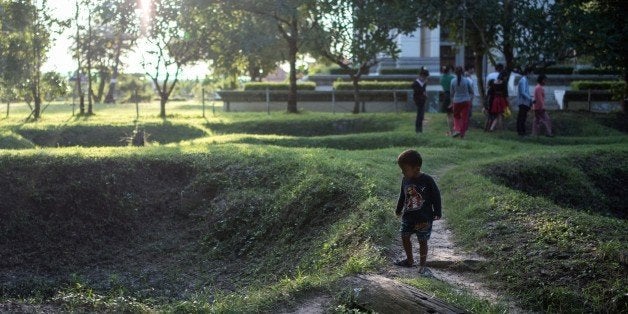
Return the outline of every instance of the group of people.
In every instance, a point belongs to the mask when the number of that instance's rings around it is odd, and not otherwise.
[[[441,219],[442,215],[441,195],[435,180],[429,175],[421,171],[423,159],[417,150],[406,150],[397,157],[397,162],[403,176],[395,213],[401,220],[400,232],[402,244],[406,257],[393,263],[401,267],[413,267],[417,264],[413,252],[411,237],[416,234],[419,246],[418,270],[420,274],[429,275],[430,271],[427,267],[428,244],[431,234],[434,221]],[[461,67],[455,67],[454,75],[449,74],[450,68],[443,68],[441,82],[444,92],[444,99],[442,109],[448,114],[448,126],[453,121],[451,136],[463,138],[468,130],[473,97],[478,94],[476,85],[469,72],[465,73]],[[519,110],[517,118],[517,133],[525,137],[525,124],[529,110],[534,110],[534,117],[532,134],[538,135],[541,123],[546,126],[548,136],[553,136],[550,119],[545,110],[545,96],[544,87],[547,77],[542,74],[538,76],[536,86],[531,96],[528,81],[529,70],[519,71],[522,76],[518,83],[518,94],[516,100]],[[485,131],[493,131],[502,123],[503,113],[509,108],[507,79],[510,74],[504,70],[503,65],[498,64],[495,72],[488,75],[487,101],[484,106],[484,111],[487,116]],[[429,72],[422,68],[417,79],[412,85],[417,112],[415,129],[417,133],[421,132],[427,98],[426,86]]]
[[[473,78],[473,68],[464,71],[462,67],[455,67],[454,75],[450,75],[451,67],[443,67],[440,83],[443,89],[444,95],[441,105],[441,111],[446,112],[449,130],[448,136],[464,138],[469,126],[469,119],[471,115],[473,98],[479,94],[476,82]],[[530,70],[526,69],[522,71],[518,71],[521,76],[517,86],[518,94],[516,98],[516,104],[519,108],[517,119],[517,133],[521,136],[526,136],[525,128],[528,112],[532,109],[534,116],[532,134],[538,136],[541,124],[546,126],[546,136],[553,137],[551,121],[545,109],[545,92],[544,87],[547,77],[543,74],[539,75],[533,95],[530,95],[528,79]],[[496,64],[495,71],[486,76],[487,88],[487,94],[483,106],[483,111],[487,118],[484,127],[484,132],[492,132],[503,127],[504,115],[510,112],[508,89],[508,78],[510,74],[502,64]],[[415,131],[420,134],[423,130],[423,122],[427,97],[427,79],[430,73],[425,69],[421,69],[418,78],[412,83],[413,99],[417,108],[417,113],[415,125]]]

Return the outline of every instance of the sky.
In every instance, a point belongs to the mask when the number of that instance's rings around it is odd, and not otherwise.
[[[54,36],[55,39],[48,55],[48,59],[44,64],[42,68],[43,72],[54,71],[66,75],[70,72],[74,72],[76,68],[76,61],[72,58],[72,54],[69,49],[73,46],[71,37],[75,32],[75,28],[70,28],[65,30],[62,34]],[[68,0],[50,0],[48,3],[52,15],[60,19],[69,19],[74,18],[74,1]],[[141,67],[142,55],[140,51],[148,49],[140,46],[135,52],[131,52],[123,61],[125,63],[123,72],[128,73],[143,73],[147,72]],[[196,65],[190,66],[184,68],[179,77],[181,79],[202,79],[209,73],[207,65],[204,63]]]

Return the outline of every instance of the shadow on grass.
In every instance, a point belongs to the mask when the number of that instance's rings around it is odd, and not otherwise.
[[[62,126],[52,126],[48,128],[32,128],[23,126],[15,132],[39,146],[48,147],[64,147],[75,146],[92,147],[115,146],[127,146],[127,138],[132,135],[136,125],[130,124],[128,125],[84,125]],[[149,135],[148,139],[150,142],[171,143],[198,138],[207,135],[204,131],[192,126],[186,125],[181,125],[166,122],[158,123],[144,124],[140,126]]]
[[[495,182],[524,192],[532,196],[545,197],[562,206],[608,215],[623,219],[628,218],[628,188],[625,184],[628,180],[628,152],[603,151],[599,152],[553,156],[538,156],[500,162],[486,166],[481,170],[482,174]]]
[[[398,124],[390,119],[366,118],[344,118],[335,120],[323,119],[319,120],[313,119],[296,119],[273,121],[247,121],[228,123],[207,123],[205,126],[215,132],[221,134],[241,133],[248,134],[302,136],[300,137],[322,136],[360,133],[393,131]]]

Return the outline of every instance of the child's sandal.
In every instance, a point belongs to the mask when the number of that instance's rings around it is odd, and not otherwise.
[[[405,259],[404,260],[400,260],[393,263],[397,266],[406,267],[413,267],[413,264],[407,261],[409,260]]]

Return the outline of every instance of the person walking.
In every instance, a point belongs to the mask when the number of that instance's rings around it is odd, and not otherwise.
[[[472,66],[469,66],[465,67],[464,77],[468,79],[471,83],[473,91],[473,95],[471,98],[471,104],[469,112],[469,119],[470,117],[471,119],[474,106],[476,106],[476,100],[479,95],[480,95],[477,83],[477,77],[475,73],[475,68]]]
[[[450,107],[451,101],[451,95],[450,90],[451,82],[454,78],[454,76],[450,74],[451,66],[444,66],[442,70],[443,72],[440,81],[440,83],[443,89],[443,101],[441,104],[441,111],[447,114],[448,135],[453,132],[453,112]]]
[[[509,106],[508,101],[508,90],[507,81],[505,80],[507,76],[507,72],[503,71],[493,83],[492,88],[492,100],[489,112],[494,118],[490,126],[489,131],[491,132],[495,131],[495,130],[498,125],[503,126],[502,119],[503,121],[503,115],[507,107]]]
[[[534,112],[534,116],[532,133],[535,137],[539,135],[540,127],[541,124],[545,125],[546,129],[546,135],[549,137],[553,137],[554,135],[552,131],[551,120],[545,109],[545,92],[544,87],[547,78],[545,74],[540,74],[538,77],[534,92],[534,101],[532,109]]]
[[[520,79],[518,83],[518,91],[517,102],[519,110],[517,117],[517,132],[519,136],[525,136],[526,134],[525,126],[527,118],[528,113],[531,108],[532,101],[532,97],[530,94],[528,80],[527,76],[530,72],[528,67],[521,72],[522,77]]]
[[[427,84],[427,80],[429,73],[425,68],[421,68],[418,78],[413,82],[412,86],[413,92],[413,99],[417,108],[417,114],[415,124],[415,132],[420,134],[423,130],[423,123],[425,111],[425,106],[427,99],[427,94],[426,90]]]
[[[490,82],[492,80],[497,80],[499,76],[504,70],[504,65],[500,63],[499,63],[495,65],[495,71],[490,73],[486,76],[485,85],[485,86],[488,90],[488,82]]]
[[[405,267],[413,267],[415,264],[412,247],[411,236],[416,234],[419,245],[419,274],[430,274],[426,266],[428,250],[428,241],[430,238],[434,221],[441,219],[442,214],[441,199],[440,191],[433,178],[429,175],[421,171],[423,161],[421,155],[415,150],[407,150],[398,155],[397,162],[403,174],[400,192],[395,212],[396,216],[401,218],[401,238],[403,247],[406,254],[406,259],[396,261],[394,265]]]
[[[454,132],[452,133],[452,137],[460,136],[462,139],[465,135],[469,124],[469,111],[471,107],[471,102],[473,95],[473,87],[471,81],[463,76],[463,69],[459,65],[455,70],[456,77],[451,81],[452,105],[454,121]]]

